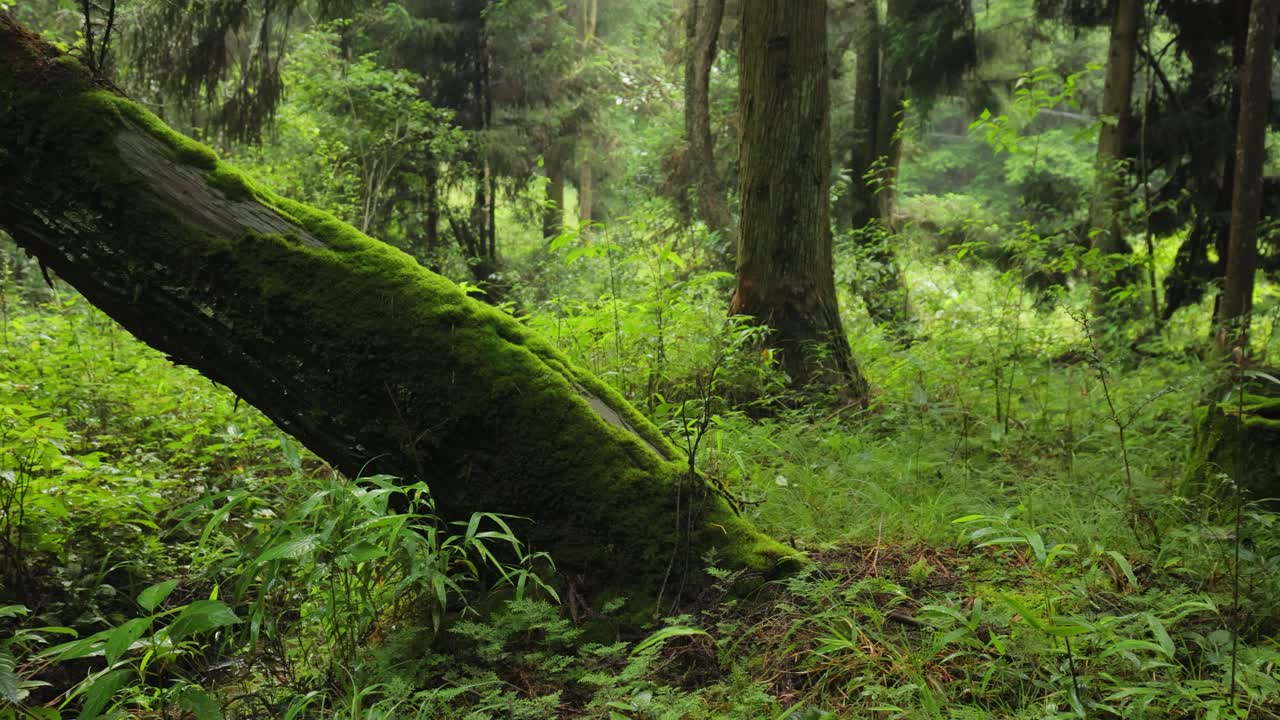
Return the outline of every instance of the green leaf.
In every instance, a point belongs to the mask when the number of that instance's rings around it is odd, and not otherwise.
[[[56,662],[63,662],[69,660],[78,659],[92,655],[101,650],[101,644],[108,632],[100,632],[88,637],[57,645],[39,653],[37,657],[42,658],[51,658]]]
[[[1106,553],[1114,560],[1125,576],[1135,591],[1140,591],[1139,584],[1131,565],[1125,557],[1117,551],[1111,550]]]
[[[152,612],[171,594],[178,584],[178,580],[172,579],[151,586],[142,591],[137,598],[137,602],[142,609],[147,612]]]
[[[1160,646],[1165,656],[1170,659],[1174,657],[1176,650],[1174,643],[1167,631],[1164,623],[1150,613],[1143,613],[1144,617],[1153,634]]]
[[[28,615],[30,611],[25,605],[7,605],[5,606],[0,606],[0,618],[10,618]]]
[[[117,669],[101,675],[94,680],[85,694],[85,698],[80,715],[78,716],[78,720],[93,720],[98,717],[119,689],[124,686],[128,678],[133,672],[129,669]]]
[[[311,554],[320,544],[322,537],[318,534],[311,534],[275,545],[264,552],[256,559],[256,564],[263,564],[281,559],[296,559]]]
[[[1138,650],[1142,650],[1161,655],[1164,655],[1164,649],[1159,645],[1148,641],[1132,639],[1126,639],[1118,642],[1112,645],[1098,657],[1104,658],[1117,653],[1128,652]]]
[[[383,548],[366,541],[360,541],[347,547],[343,554],[336,559],[336,563],[342,567],[348,567],[386,556],[388,552]]]
[[[201,688],[193,686],[185,690],[179,702],[181,707],[192,714],[196,720],[223,720],[224,716],[219,704],[211,695]]]
[[[16,661],[13,655],[0,649],[0,699],[16,705],[20,699],[18,693],[18,678],[16,672]]]
[[[1046,629],[1046,623],[1017,599],[1011,596],[1002,596],[1003,602],[1035,628],[1042,631]]]
[[[301,457],[298,445],[290,438],[282,434],[279,438],[279,441],[286,467],[296,473],[301,472]]]
[[[1082,621],[1066,618],[1067,623],[1047,624],[1042,628],[1045,633],[1054,637],[1070,637],[1093,632],[1096,629],[1091,625]]]
[[[1265,380],[1275,384],[1280,385],[1280,378],[1278,378],[1273,375],[1257,370],[1246,370],[1242,373],[1247,377]]]
[[[689,636],[703,636],[710,637],[709,633],[697,628],[682,626],[669,626],[655,632],[636,645],[631,651],[632,655],[658,645],[674,637]]]
[[[237,615],[223,602],[215,600],[201,600],[189,604],[166,629],[171,640],[177,641],[195,634],[205,632],[226,626],[237,624],[241,622]]]
[[[149,628],[151,624],[151,618],[134,618],[108,632],[104,651],[108,667],[114,665],[118,659],[128,651],[133,645]]]
[[[1047,561],[1047,556],[1044,542],[1041,535],[1038,532],[1033,531],[1026,533],[1026,538],[1028,543],[1031,547],[1036,558],[1043,566]]]

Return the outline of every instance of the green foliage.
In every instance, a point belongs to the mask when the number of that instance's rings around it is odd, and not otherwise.
[[[396,198],[426,193],[426,183],[443,174],[441,169],[456,161],[466,147],[466,137],[453,121],[453,114],[422,99],[419,89],[422,79],[407,70],[382,67],[372,53],[350,59],[340,46],[340,34],[348,29],[345,23],[310,30],[299,37],[283,70],[283,80],[290,89],[288,100],[282,104],[272,125],[273,143],[246,147],[238,160],[252,174],[286,197],[324,208],[363,231],[409,247],[421,231],[424,210],[416,204],[396,202]]]
[[[564,294],[549,297],[545,290],[529,288],[530,301],[536,309],[526,321],[530,327],[556,342],[562,350],[645,406],[663,425],[671,422],[685,400],[700,399],[704,394],[748,400],[760,406],[774,402],[784,383],[770,355],[757,352],[765,330],[738,318],[724,318],[724,299],[733,281],[730,273],[706,269],[707,236],[700,228],[683,233],[667,219],[668,206],[655,201],[608,227],[599,227],[587,234],[571,230],[550,242],[548,256],[536,258],[540,286],[560,286]],[[713,412],[726,408],[719,403]]]

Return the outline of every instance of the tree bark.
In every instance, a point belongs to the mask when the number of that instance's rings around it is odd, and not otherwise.
[[[731,232],[732,218],[725,195],[724,187],[716,170],[710,115],[710,75],[716,59],[720,29],[725,11],[725,0],[690,0],[686,20],[685,109],[685,130],[688,147],[686,158],[696,200],[697,214],[711,230],[725,235]]]
[[[425,182],[426,202],[426,215],[424,232],[425,254],[427,261],[427,267],[433,271],[439,271],[441,202],[440,191],[440,177],[439,168],[434,158],[428,158]]]
[[[910,315],[905,288],[889,235],[895,210],[897,166],[901,156],[900,136],[897,131],[904,99],[900,82],[888,77],[881,59],[881,29],[876,0],[860,0],[857,4],[862,35],[857,41],[854,108],[855,139],[850,166],[851,225],[860,246],[863,265],[858,286],[852,289],[861,296],[872,319],[893,336],[903,340],[910,335],[906,325]]]
[[[1096,158],[1098,194],[1091,207],[1092,247],[1104,254],[1127,254],[1131,252],[1117,218],[1124,205],[1121,161],[1125,158],[1125,141],[1128,136],[1141,10],[1140,0],[1116,0],[1112,21],[1102,104],[1102,115],[1110,120],[1103,123],[1099,135]]]
[[[880,26],[875,0],[858,0],[857,7],[861,36],[857,41],[853,116],[855,137],[850,166],[851,228],[856,230],[865,227],[879,216],[879,208],[876,196],[876,183],[872,182],[871,174],[876,165],[880,146],[878,141],[881,69],[880,60]]]
[[[545,171],[548,179],[546,203],[543,208],[542,221],[543,238],[549,240],[559,235],[563,230],[563,224],[566,184],[564,167],[557,150],[553,150],[547,157],[545,161]]]
[[[838,309],[834,284],[830,222],[830,110],[825,1],[815,0],[781,3],[770,0],[745,0],[742,7],[739,79],[741,216],[737,265],[737,286],[731,312],[754,317],[771,328],[771,342],[781,353],[781,364],[797,387],[815,383],[845,385],[853,398],[866,399],[868,388],[849,351]]]
[[[624,590],[638,603],[656,596],[674,555],[720,547],[730,563],[763,568],[790,551],[757,533],[702,481],[691,478],[687,459],[615,392],[504,313],[477,302],[397,249],[368,238],[329,215],[257,187],[207,149],[174,132],[147,111],[101,87],[79,63],[55,50],[0,12],[0,227],[137,337],[234,391],[350,477],[380,472],[429,482],[440,514],[459,519],[479,509],[530,518],[522,533],[534,549],[550,551],[561,571],[580,577],[588,590]],[[702,511],[691,524],[684,521],[690,508]]]
[[[587,226],[593,221],[594,203],[594,189],[593,170],[590,158],[582,160],[580,167],[579,184],[578,190],[579,222]]]
[[[902,153],[902,137],[900,131],[906,105],[906,85],[908,69],[901,61],[890,62],[883,39],[884,28],[880,27],[875,46],[879,55],[879,97],[877,102],[876,167],[875,185],[878,215],[881,223],[886,229],[896,230],[897,193],[896,189]],[[886,8],[886,22],[892,27],[900,26],[908,21],[907,11],[902,0],[888,0]]]
[[[597,32],[599,13],[599,0],[585,0],[581,9],[582,13],[583,35],[582,46],[584,49],[590,46],[594,42]]]
[[[897,185],[902,153],[902,139],[899,130],[903,119],[905,106],[905,92],[900,82],[891,76],[882,77],[877,138],[877,158],[880,162],[876,175],[878,213],[881,223],[888,229],[896,229]]]
[[[1262,175],[1265,158],[1265,140],[1269,117],[1273,58],[1280,5],[1273,0],[1252,0],[1245,62],[1241,72],[1241,85],[1229,243],[1224,291],[1219,305],[1217,343],[1224,350],[1240,348],[1247,356],[1250,318],[1257,260],[1257,227],[1261,211]]]

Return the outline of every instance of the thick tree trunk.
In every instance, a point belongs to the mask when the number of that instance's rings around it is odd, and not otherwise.
[[[737,265],[737,285],[731,312],[752,316],[772,329],[771,343],[781,351],[781,364],[797,386],[818,382],[846,385],[852,397],[866,398],[867,385],[851,356],[838,310],[834,284],[830,222],[830,108],[826,27],[826,3],[820,0],[780,3],[770,0],[745,0],[742,7],[739,79],[741,216]]]
[[[1217,342],[1222,349],[1241,348],[1247,355],[1249,326],[1257,260],[1257,227],[1261,210],[1262,178],[1271,95],[1272,65],[1280,5],[1272,0],[1252,0],[1245,62],[1242,71],[1229,243],[1224,292],[1219,306]]]
[[[56,52],[0,12],[0,228],[142,340],[236,392],[346,474],[383,473],[429,481],[440,512],[455,519],[480,509],[531,518],[523,533],[535,549],[551,551],[561,571],[582,577],[589,590],[626,589],[638,602],[656,595],[674,555],[722,547],[730,562],[763,567],[788,551],[753,530],[700,481],[690,480],[687,462],[659,431],[605,385],[502,312],[471,300],[447,280],[422,268],[406,254],[366,237],[330,216],[255,186],[203,147],[175,133],[144,109],[100,87],[77,62]],[[702,511],[686,525],[689,508]]]
[[[710,115],[710,75],[716,59],[720,29],[725,11],[725,0],[690,0],[686,21],[685,105],[685,129],[688,148],[686,159],[696,199],[697,214],[711,230],[724,234],[731,232],[732,220],[722,183],[716,170]]]
[[[1109,120],[1101,126],[1097,149],[1097,195],[1091,207],[1092,246],[1104,254],[1127,254],[1131,251],[1125,239],[1118,217],[1125,203],[1121,164],[1125,156],[1125,141],[1128,136],[1141,10],[1140,0],[1116,0],[1112,22],[1101,114]],[[1114,284],[1110,279],[1102,278],[1104,285]]]

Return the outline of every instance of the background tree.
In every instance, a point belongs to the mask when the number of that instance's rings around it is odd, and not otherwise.
[[[740,195],[742,205],[733,313],[752,316],[771,329],[770,343],[780,349],[782,366],[797,386],[815,383],[846,386],[851,397],[866,399],[869,388],[850,354],[838,308],[833,276],[830,219],[830,111],[825,2],[814,0],[785,5],[765,0],[746,0],[742,7],[739,69],[740,155]]]
[[[1124,204],[1123,161],[1127,156],[1125,144],[1130,135],[1130,112],[1141,18],[1140,0],[1115,0],[1111,25],[1110,42],[1102,104],[1103,123],[1099,132],[1097,151],[1098,175],[1098,195],[1091,209],[1092,246],[1104,254],[1130,254],[1130,250],[1118,217]]]
[[[1240,102],[1229,246],[1224,291],[1218,314],[1218,344],[1224,348],[1241,348],[1247,356],[1257,260],[1257,235],[1261,208],[1263,167],[1266,154],[1265,141],[1271,110],[1272,70],[1280,5],[1266,0],[1252,0],[1245,63],[1241,69]]]
[[[685,137],[688,147],[685,157],[698,216],[712,231],[727,235],[732,231],[732,219],[723,185],[717,171],[711,122],[710,99],[711,73],[716,61],[721,27],[725,11],[725,0],[690,0],[686,13],[684,92]]]

